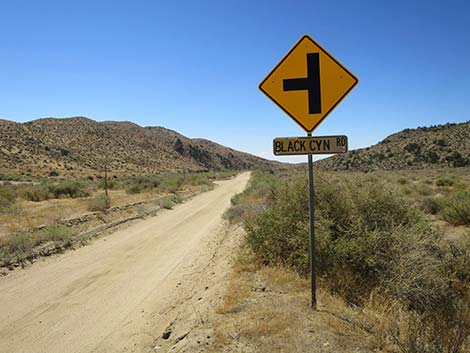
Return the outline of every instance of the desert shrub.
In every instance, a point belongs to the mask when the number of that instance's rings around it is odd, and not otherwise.
[[[41,229],[38,235],[35,240],[36,245],[45,242],[52,241],[58,244],[62,245],[66,243],[70,242],[72,236],[72,232],[70,228],[64,225],[60,224],[53,224],[45,227],[46,228]]]
[[[289,193],[287,193],[287,186],[281,188],[278,193],[273,205],[262,212],[251,222],[245,225],[247,232],[247,243],[253,250],[259,260],[265,264],[279,264],[294,268],[301,273],[305,273],[308,269],[308,225],[308,204],[308,199],[306,199],[306,187],[296,181],[294,181]]]
[[[49,176],[51,177],[55,177],[59,176],[59,172],[57,170],[53,170],[49,172]]]
[[[317,274],[324,286],[341,295],[349,302],[361,306],[367,305],[369,298],[378,295],[383,298],[382,304],[389,332],[385,335],[403,352],[429,353],[440,352],[464,352],[470,332],[470,237],[453,240],[447,240],[413,207],[397,192],[390,189],[381,181],[359,175],[348,175],[348,179],[329,174],[316,175],[315,198],[316,205],[315,218]],[[282,180],[278,182],[263,181],[273,189],[257,186],[261,179],[255,173],[246,191],[232,199],[232,218],[236,221],[239,217],[243,220],[246,231],[246,241],[258,262],[269,265],[282,265],[291,268],[306,276],[309,271],[308,203],[306,174],[299,174],[287,177],[263,175],[267,180]],[[430,213],[452,214],[454,218],[462,219],[469,197],[469,192],[460,191],[451,194],[445,198],[425,197],[421,208]],[[255,196],[257,187],[266,198]],[[256,207],[258,201],[265,205]]]
[[[378,292],[373,294],[367,306],[366,312],[375,313],[371,318],[370,323],[374,328],[373,330],[376,336],[382,341],[382,345],[388,347],[384,351],[390,352],[413,353],[451,353],[467,352],[469,342],[468,333],[470,330],[470,310],[468,306],[461,306],[451,319],[448,315],[437,316],[431,313],[421,314],[408,310],[399,302],[383,296]]]
[[[172,176],[167,176],[160,179],[161,184],[160,186],[160,190],[164,192],[173,193],[179,190],[184,183],[184,179],[183,176],[179,175],[174,175]]]
[[[454,225],[470,225],[470,192],[466,191],[459,191],[453,193],[446,197],[443,201],[443,205],[441,213],[442,218],[448,222]]]
[[[316,220],[319,270],[325,272],[332,271],[332,267],[346,267],[359,273],[373,275],[380,270],[374,267],[379,263],[380,252],[373,260],[370,253],[379,240],[387,241],[386,233],[398,226],[405,226],[420,222],[419,214],[397,194],[385,189],[382,185],[376,182],[366,183],[360,179],[346,183],[328,176],[318,176],[316,186]],[[264,263],[278,263],[292,267],[305,274],[308,270],[308,199],[306,178],[302,175],[281,186],[275,193],[276,197],[271,206],[257,216],[254,222],[247,225],[247,242]]]
[[[158,188],[161,183],[160,177],[156,176],[140,176],[127,180],[126,192],[130,194],[134,194],[144,192],[151,191]]]
[[[118,186],[118,182],[116,179],[108,177],[107,184],[108,189],[111,190],[116,189]],[[105,189],[105,180],[103,177],[99,182],[99,188],[104,189]]]
[[[16,197],[16,196],[13,190],[4,186],[0,186],[0,213],[10,213],[15,209]]]
[[[174,193],[186,186],[202,186],[213,187],[213,179],[229,178],[237,173],[233,171],[221,171],[219,172],[189,173],[177,174],[172,174],[152,175],[133,177],[120,182],[129,194],[145,192]]]
[[[403,177],[402,177],[398,179],[397,182],[402,185],[406,184],[408,183],[408,179],[407,179]]]
[[[211,186],[212,184],[212,180],[216,179],[225,178],[229,177],[230,173],[192,173],[188,175],[184,175],[183,178],[182,182],[185,184],[194,185],[192,186],[204,185]]]
[[[0,244],[0,261],[6,264],[15,260],[22,262],[32,256],[34,247],[42,244],[46,242],[53,242],[57,246],[65,246],[70,245],[73,233],[71,229],[64,225],[58,224],[53,224],[47,226],[40,230],[33,233],[25,232],[18,233],[11,236]]]
[[[93,212],[99,211],[103,212],[108,210],[111,206],[111,201],[110,197],[104,194],[99,194],[94,197],[88,201],[88,209]]]
[[[396,298],[408,308],[421,313],[429,311],[435,311],[443,307],[451,307],[445,304],[451,299],[453,295],[442,259],[443,252],[437,245],[440,236],[428,226],[419,225],[414,227],[399,228],[390,234],[391,239],[389,253],[386,257],[387,262],[381,286],[390,293],[392,298]]]
[[[51,198],[50,193],[49,187],[45,185],[41,184],[40,185],[36,185],[30,186],[24,191],[23,196],[25,199],[30,201],[37,202],[47,200]]]
[[[29,186],[25,189],[23,193],[23,197],[27,200],[37,202],[55,198],[74,198],[85,197],[89,196],[89,192],[85,188],[84,184],[74,181],[66,181],[57,184],[43,183],[35,185]]]
[[[126,192],[129,194],[136,194],[140,193],[144,190],[142,186],[138,184],[132,184],[126,188]]]
[[[17,260],[22,261],[26,259],[31,253],[31,251],[34,245],[33,239],[31,234],[26,232],[22,232],[11,236],[5,240],[0,243],[0,265],[5,265],[9,263],[16,258]]]
[[[464,352],[470,343],[469,339],[470,327],[469,285],[470,277],[470,239],[466,237],[446,242],[443,248],[438,248],[434,238],[422,237],[409,243],[411,247],[394,267],[395,276],[391,277],[386,285],[386,291],[377,287],[372,297],[381,297],[380,309],[376,304],[374,311],[382,311],[387,313],[387,318],[380,323],[382,334],[391,338],[392,342],[399,345],[402,352],[430,353],[439,352]],[[416,234],[411,233],[404,236],[414,238]]]
[[[425,184],[416,184],[418,185],[414,185],[414,190],[420,195],[424,196],[428,196],[433,194],[433,192],[432,188]]]
[[[85,189],[83,184],[79,182],[73,181],[71,182],[65,182],[57,184],[51,185],[49,187],[50,192],[54,198],[62,198],[60,197],[73,198],[86,197],[90,195]]]
[[[165,209],[172,209],[174,204],[173,203],[170,199],[169,199],[166,198],[161,201],[161,207],[163,207]]]
[[[321,174],[316,176],[315,202],[316,260],[318,276],[329,289],[341,295],[350,303],[363,306],[374,293],[378,293],[388,301],[395,303],[401,312],[397,317],[398,323],[391,331],[395,344],[399,344],[403,352],[460,352],[470,329],[469,297],[470,263],[470,242],[446,242],[440,233],[432,228],[428,221],[397,192],[389,189],[379,180],[368,179],[357,175],[341,179],[334,175]],[[284,180],[282,184],[274,184],[273,197],[257,214],[247,219],[243,216],[247,242],[257,260],[266,265],[281,265],[289,267],[304,275],[309,273],[308,200],[306,174],[299,174]],[[232,204],[237,207],[250,203],[250,186],[245,193],[233,199]],[[455,192],[448,198],[461,208],[462,200],[468,197]],[[391,308],[388,313],[392,322],[395,309]],[[251,183],[256,185],[256,178]]]
[[[161,207],[165,208],[166,209],[172,209],[174,205],[182,202],[182,197],[176,194],[170,194],[172,195],[165,196],[160,202]]]
[[[436,180],[436,185],[442,187],[446,186],[450,186],[454,185],[454,181],[452,179],[446,178],[440,178]]]
[[[237,194],[231,198],[231,207],[226,212],[224,216],[230,223],[243,222],[241,221],[248,222],[261,212],[270,206],[277,197],[278,189],[278,185],[281,183],[279,178],[273,178],[271,172],[255,171],[249,183],[245,192]]]
[[[435,197],[425,197],[421,199],[419,207],[423,212],[434,215],[438,214],[441,211],[442,207],[442,201],[439,199]]]

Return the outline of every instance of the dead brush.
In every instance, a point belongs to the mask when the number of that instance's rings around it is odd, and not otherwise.
[[[469,347],[470,321],[470,309],[466,306],[461,307],[458,315],[451,320],[446,315],[420,314],[409,310],[397,301],[386,297],[379,293],[374,293],[364,308],[366,319],[369,323],[376,340],[375,344],[376,348],[389,352],[412,353],[459,353],[468,352]]]

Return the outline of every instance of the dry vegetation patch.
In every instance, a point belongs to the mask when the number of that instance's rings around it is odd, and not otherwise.
[[[214,340],[211,352],[336,352],[372,352],[374,336],[360,326],[365,324],[357,319],[358,313],[347,307],[341,299],[323,290],[319,291],[320,303],[319,310],[315,312],[309,307],[310,288],[309,281],[295,273],[280,267],[269,267],[257,265],[245,254],[234,264],[232,275],[222,304],[218,307],[214,327]]]
[[[401,173],[324,173],[316,175],[316,247],[317,273],[324,289],[347,304],[348,311],[361,313],[354,319],[345,320],[353,323],[352,329],[366,332],[373,338],[367,347],[385,352],[420,353],[449,352],[465,352],[470,346],[470,229],[466,221],[458,223],[445,218],[449,200],[459,216],[466,213],[466,198],[469,182],[468,175],[456,174],[442,175],[443,171],[428,174],[405,171]],[[249,188],[242,194],[233,199],[233,209],[226,213],[229,220],[243,223],[246,231],[246,243],[253,255],[252,262],[277,269],[281,266],[305,278],[309,276],[308,241],[308,207],[306,173],[275,174],[255,173]],[[419,206],[423,197],[442,197],[441,209],[435,215],[423,213]],[[246,320],[262,320],[258,324],[260,331],[271,318],[270,314],[255,316],[249,313]],[[451,236],[448,232],[444,233],[436,225],[443,221],[448,229],[460,229]],[[246,308],[256,302],[249,298],[248,303],[228,306]],[[273,298],[264,294],[259,300],[268,302]],[[276,298],[276,304],[280,305],[282,299]],[[242,287],[234,285],[235,290],[240,291]],[[295,288],[288,295],[295,295]]]
[[[199,173],[179,175],[175,174],[113,178],[108,182],[108,197],[104,192],[102,179],[73,181],[48,179],[34,184],[21,184],[1,183],[0,188],[0,265],[10,269],[27,263],[36,261],[37,257],[63,251],[73,246],[83,245],[92,237],[111,227],[156,213],[159,208],[169,209],[192,195],[212,189],[214,180],[233,177],[234,171]],[[128,190],[136,185],[139,189],[132,193]],[[1,273],[8,273],[3,269]]]

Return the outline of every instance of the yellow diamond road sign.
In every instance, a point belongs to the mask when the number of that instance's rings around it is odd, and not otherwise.
[[[310,133],[317,127],[358,82],[356,77],[308,35],[304,35],[259,85],[260,90],[264,93],[305,130]]]

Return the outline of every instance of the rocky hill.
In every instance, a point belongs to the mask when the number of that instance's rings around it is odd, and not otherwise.
[[[354,150],[342,155],[337,155],[317,162],[316,165],[323,169],[344,170],[360,170],[365,171],[379,169],[389,170],[394,169],[408,169],[470,166],[470,122],[440,125],[427,127],[419,127],[415,129],[406,129],[389,136],[377,144],[367,148]]]
[[[157,173],[230,169],[277,168],[282,164],[231,149],[210,141],[201,139],[190,139],[174,131],[159,127],[142,127],[130,122],[99,122],[83,117],[65,118],[67,119],[46,118],[24,123],[18,123],[0,119],[0,173],[37,176],[45,176],[56,172],[60,175],[80,177],[100,173],[106,162],[112,173],[129,174]]]

